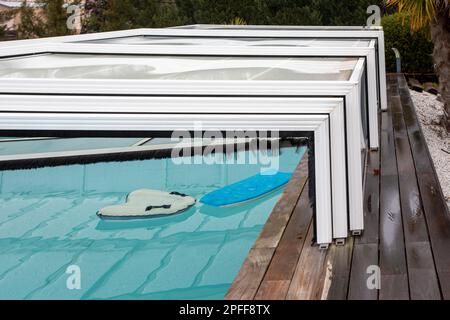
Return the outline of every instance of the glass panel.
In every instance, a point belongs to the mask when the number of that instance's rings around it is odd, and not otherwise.
[[[261,57],[198,57],[176,56],[153,56],[66,54],[45,54],[40,55],[0,60],[0,78],[40,78],[63,79],[125,79],[148,80],[268,80],[297,81],[301,80],[346,81],[350,79],[353,69],[357,63],[357,59],[349,58],[283,58]]]
[[[143,139],[135,138],[118,138],[114,139],[104,138],[74,138],[72,139],[44,139],[40,140],[36,139],[25,140],[17,139],[17,141],[0,141],[0,156],[25,154],[42,153],[55,152],[72,151],[87,150],[125,147],[129,147]]]
[[[367,47],[371,44],[369,40],[349,39],[317,39],[295,38],[250,38],[252,37],[240,38],[225,37],[223,38],[201,37],[188,37],[170,36],[166,37],[162,36],[137,36],[133,37],[113,38],[85,42],[90,43],[116,44],[137,45],[201,45],[212,46],[216,45],[221,46],[275,46],[298,47]]]
[[[144,146],[157,145],[173,144],[176,143],[177,140],[175,140],[171,138],[154,138],[148,141],[148,142],[144,144]]]

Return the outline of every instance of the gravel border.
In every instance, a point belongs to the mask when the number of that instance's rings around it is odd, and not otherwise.
[[[440,120],[443,115],[443,104],[437,100],[437,96],[425,92],[421,93],[410,90],[411,96],[414,103],[421,127],[430,151],[439,180],[446,200],[450,209],[450,154],[446,152],[450,152],[450,136],[443,127],[439,124]]]

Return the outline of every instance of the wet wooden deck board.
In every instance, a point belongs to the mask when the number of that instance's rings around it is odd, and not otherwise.
[[[433,259],[423,207],[418,185],[415,167],[404,118],[404,112],[401,99],[399,103],[393,103],[391,113],[393,116],[393,123],[397,162],[398,168],[399,184],[401,207],[403,222],[406,253],[407,261],[410,299],[417,300],[425,299],[430,300],[441,299],[441,296],[436,271],[434,267]],[[392,86],[398,90],[394,93],[399,93],[398,88],[400,84]]]
[[[301,181],[300,185],[293,184],[273,213],[240,272],[227,297],[231,299],[264,299],[268,300],[299,299],[328,299],[332,300],[357,299],[367,300],[388,299],[450,299],[450,220],[429,153],[419,125],[404,77],[400,75],[388,75],[389,110],[380,115],[380,150],[369,152],[365,183],[364,206],[365,232],[361,237],[349,238],[344,247],[331,246],[326,252],[311,244],[314,228],[304,169],[296,171],[297,181]],[[369,266],[379,266],[381,271],[381,290],[370,289],[367,285]]]
[[[398,82],[405,122],[409,138],[416,171],[417,179],[428,229],[430,242],[442,295],[444,299],[450,300],[450,281],[448,281],[448,275],[450,272],[450,220],[447,207],[443,196],[425,140],[418,122],[414,107],[407,86],[405,78],[401,76],[395,78]],[[396,81],[392,78],[391,81]]]
[[[256,296],[256,299],[267,300],[282,300],[286,298],[291,280],[295,272],[303,247],[305,243],[307,234],[312,222],[312,209],[308,200],[308,185],[306,185],[299,202],[294,211],[281,240],[274,254],[273,261],[270,265],[266,273]]]
[[[296,169],[291,180],[286,187],[285,191],[276,205],[262,231],[252,248],[225,298],[229,300],[247,300],[255,298],[260,287],[262,287],[258,298],[261,298],[270,293],[272,287],[283,288],[283,284],[279,282],[265,282],[264,286],[261,286],[273,257],[277,250],[296,250],[292,246],[292,242],[290,238],[281,239],[284,234],[289,234],[294,235],[288,225],[297,206],[303,207],[307,202],[298,200],[301,196],[308,193],[303,192],[307,185],[309,156],[305,155]],[[293,223],[297,223],[297,217],[303,218],[303,209],[301,213],[296,215]],[[311,224],[312,212],[306,222],[308,226]],[[274,280],[285,280],[282,278],[278,277]],[[292,263],[294,268],[296,265],[296,261]],[[270,298],[276,299],[275,295]]]
[[[407,267],[403,229],[403,222],[401,208],[397,161],[396,156],[396,147],[394,135],[393,120],[393,115],[392,111],[396,105],[401,105],[400,97],[398,96],[396,87],[389,82],[388,89],[388,93],[391,98],[388,103],[389,112],[384,112],[381,117],[382,119],[381,134],[381,166],[380,189],[380,241],[379,245],[380,257],[379,263],[381,270],[381,288],[379,295],[379,300],[404,299],[409,299],[409,295],[407,271]],[[393,281],[397,284],[395,286],[385,285]]]
[[[329,250],[328,259],[331,277],[330,282],[327,293],[326,299],[331,300],[345,300],[348,295],[351,267],[353,256],[352,256],[354,248],[354,238],[349,238],[344,246],[340,247],[336,246],[332,246]]]
[[[378,300],[378,290],[370,290],[367,286],[367,271],[370,266],[379,265],[379,253],[378,249],[379,239],[380,187],[380,152],[377,150],[369,153],[367,163],[367,171],[365,183],[364,200],[364,214],[365,230],[362,236],[355,238],[355,243],[353,253],[353,261],[351,270],[348,297],[349,300]]]
[[[302,251],[298,264],[291,282],[287,296],[287,300],[318,300],[324,298],[324,290],[326,290],[326,281],[329,280],[329,275],[327,275],[327,251],[323,250],[319,250],[317,246],[306,245]],[[306,239],[307,243],[312,243],[314,227],[311,225]]]
[[[291,217],[293,211],[296,206],[308,179],[308,166],[309,156],[305,155],[293,175],[293,177],[287,186],[280,200],[275,207],[268,220],[263,230],[254,245],[254,248],[276,248],[280,241],[286,227]]]

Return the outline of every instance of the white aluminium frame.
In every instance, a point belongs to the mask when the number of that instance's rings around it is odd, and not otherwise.
[[[345,147],[345,130],[343,121],[344,105],[343,98],[251,98],[147,97],[97,99],[93,96],[71,104],[71,97],[63,96],[54,96],[50,105],[47,99],[39,97],[22,96],[22,105],[17,103],[9,106],[1,106],[0,130],[23,130],[37,131],[41,130],[110,131],[171,131],[180,129],[191,130],[198,130],[198,124],[201,120],[202,130],[243,130],[314,131],[315,152],[316,204],[317,242],[323,246],[331,243],[337,232],[343,232],[337,236],[344,240],[347,235],[347,225],[345,163],[345,156],[341,149]],[[127,114],[115,113],[122,110],[125,98]],[[211,113],[211,103],[216,105],[215,113]],[[38,105],[26,102],[37,98]],[[273,114],[273,104],[277,105],[277,113]],[[66,110],[61,111],[60,105],[66,106]],[[227,115],[220,112],[227,109]]]
[[[286,32],[285,37],[292,34],[292,37],[313,38],[353,39],[377,39],[377,57],[379,66],[378,75],[378,80],[380,88],[380,102],[381,110],[387,110],[387,95],[386,72],[385,41],[383,27],[379,26],[369,26],[371,27],[361,26],[290,26],[268,25],[226,25],[204,24],[189,25],[174,27],[169,29],[176,30],[183,30],[188,31],[185,35],[193,31],[209,31],[217,36],[223,36],[223,31],[232,31],[234,36],[239,33],[242,37],[251,33],[255,36],[260,37],[262,32],[267,37],[280,37],[279,33]]]
[[[247,38],[251,37],[266,38],[304,38],[343,39],[372,39],[376,41],[377,50],[376,54],[378,70],[378,80],[381,110],[387,110],[386,60],[385,59],[385,44],[383,27],[374,26],[370,27],[344,26],[346,27],[320,26],[257,26],[253,25],[241,26],[219,25],[200,25],[182,26],[173,28],[161,29],[149,29],[147,28],[79,35],[37,39],[23,40],[8,44],[0,44],[0,50],[13,46],[17,46],[42,44],[48,42],[56,43],[89,41],[113,38],[141,36],[171,36],[186,37]],[[333,47],[328,49],[333,50],[339,48]],[[356,52],[357,48],[350,48]]]
[[[182,96],[188,95],[211,96],[268,96],[272,97],[281,96],[326,96],[330,97],[337,96],[345,98],[346,112],[348,165],[350,230],[357,233],[364,229],[363,216],[363,203],[361,141],[360,87],[365,63],[365,59],[359,59],[350,81],[204,81],[113,80],[99,80],[37,79],[3,79],[0,83],[0,92],[9,94],[0,96],[0,105],[19,106],[19,110],[28,105],[52,105],[52,98],[45,94],[78,95],[94,94],[109,95],[153,95]],[[203,55],[223,55],[223,48],[211,48],[206,52],[206,48],[195,46],[193,50],[202,51]],[[42,96],[34,96],[24,104],[20,97],[13,94],[38,94]],[[296,48],[287,48],[278,56],[295,56]],[[172,47],[160,49],[165,52],[182,54]],[[69,48],[79,45],[66,45],[60,44],[55,46],[65,51]],[[77,104],[87,97],[76,96],[69,99],[75,100]],[[33,46],[33,53],[39,53],[40,47]],[[251,48],[246,55],[255,54],[255,48]],[[341,238],[342,231],[335,231],[336,237]],[[183,47],[181,51],[186,55],[192,55]],[[73,107],[69,102],[63,102],[66,107]],[[41,99],[48,99],[45,103],[37,103]],[[236,47],[229,50],[241,51]],[[94,111],[97,104],[91,104]],[[11,54],[2,52],[0,56]],[[54,107],[61,108],[61,103]],[[272,50],[278,52],[277,47]],[[96,100],[107,99],[103,97]],[[116,96],[115,101],[120,101]],[[130,98],[126,98],[127,104]]]
[[[378,106],[378,100],[376,60],[375,51],[374,47],[364,48],[316,48],[312,47],[300,48],[283,48],[280,53],[280,47],[241,47],[243,48],[229,47],[189,46],[147,46],[135,45],[131,46],[121,45],[85,44],[64,44],[44,44],[15,48],[11,50],[2,52],[0,56],[23,54],[36,54],[44,52],[55,53],[110,54],[153,55],[207,55],[216,56],[221,55],[225,52],[233,56],[255,56],[288,57],[362,57],[366,59],[365,67],[367,71],[368,114],[369,122],[369,138],[370,148],[374,150],[379,149]],[[14,93],[23,92],[24,86],[28,79],[18,80],[0,78],[0,92],[5,92]],[[30,84],[28,88],[34,88],[34,85]]]
[[[135,36],[188,36],[175,34],[184,29],[138,29],[122,31],[82,35],[17,41],[2,49],[2,56],[44,52],[61,53],[90,53],[105,54],[109,53],[122,54],[201,54],[205,52],[210,55],[223,55],[225,51],[238,56],[284,56],[307,57],[362,57],[366,58],[368,107],[369,129],[369,139],[370,147],[373,151],[379,148],[378,110],[382,103],[381,94],[382,90],[377,68],[378,68],[375,46],[376,41],[372,38],[369,47],[297,47],[293,48],[283,47],[222,47],[218,47],[189,45],[185,46],[143,45],[106,44],[83,42],[94,40]],[[207,37],[202,30],[192,30],[190,37]],[[232,33],[226,38],[241,38]],[[296,39],[292,37],[285,37],[289,39]]]
[[[283,29],[290,30],[372,30],[381,29],[381,27],[375,26],[369,26],[371,27],[363,26],[331,26],[301,25],[237,25],[213,24],[203,24],[195,24],[178,26],[168,27],[171,29],[208,29],[212,30],[221,29],[258,29],[262,30],[266,29],[279,30]]]

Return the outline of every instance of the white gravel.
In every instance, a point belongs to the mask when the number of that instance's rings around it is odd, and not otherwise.
[[[442,189],[448,205],[450,206],[450,154],[443,151],[443,149],[450,152],[450,136],[440,124],[440,120],[443,115],[443,104],[436,99],[436,96],[425,92],[420,93],[410,90],[411,94],[428,146],[430,152],[433,159],[434,165],[441,184]]]

